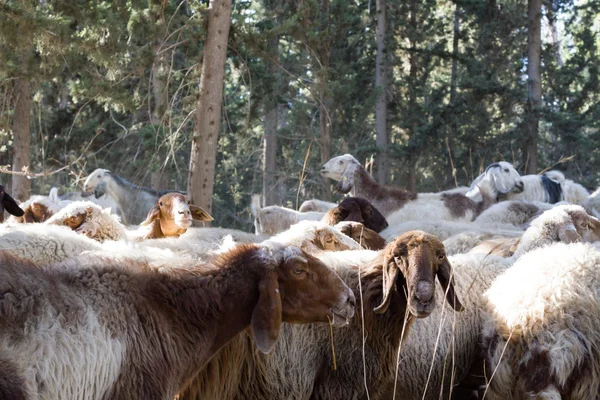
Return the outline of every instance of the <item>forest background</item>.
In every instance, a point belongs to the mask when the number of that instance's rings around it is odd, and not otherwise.
[[[0,160],[2,183],[18,198],[24,200],[31,194],[46,194],[53,185],[64,191],[81,191],[86,174],[103,167],[137,184],[158,189],[188,190],[195,203],[212,211],[216,225],[251,230],[250,195],[261,192],[265,205],[278,204],[295,208],[306,198],[337,200],[332,182],[320,178],[319,169],[328,158],[348,152],[370,167],[377,180],[422,192],[443,190],[470,183],[489,162],[508,160],[523,174],[554,167],[593,191],[600,182],[600,2],[591,0],[351,0],[182,1],[0,0]]]

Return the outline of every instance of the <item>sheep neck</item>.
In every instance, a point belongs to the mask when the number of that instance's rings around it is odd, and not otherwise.
[[[258,283],[264,270],[253,255],[257,248],[253,246],[245,246],[240,250],[235,250],[220,259],[216,271],[212,274],[194,278],[185,277],[175,280],[164,288],[164,297],[161,301],[172,302],[180,328],[187,340],[180,343],[183,347],[180,354],[188,358],[187,362],[183,364],[187,368],[186,376],[192,376],[223,346],[239,333],[250,325],[251,315],[258,302]]]

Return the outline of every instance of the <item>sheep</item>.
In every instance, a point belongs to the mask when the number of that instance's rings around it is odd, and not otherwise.
[[[97,198],[90,192],[68,192],[59,197],[58,192],[58,188],[52,187],[50,191],[49,196],[55,203],[62,201],[90,201],[101,206],[103,208],[109,208],[112,214],[118,214],[118,207],[115,201],[107,194],[105,194]]]
[[[76,257],[85,251],[102,251],[100,243],[83,235],[78,234],[67,227],[42,224],[19,224],[17,225],[0,227],[0,252],[28,260],[39,265],[43,265],[62,261]]]
[[[25,212],[19,216],[12,216],[8,218],[7,222],[12,223],[41,223],[47,220],[60,210],[65,203],[61,204],[55,202],[47,196],[38,195],[34,195],[24,202],[20,204],[20,208]]]
[[[2,185],[0,185],[0,223],[4,223],[4,212],[5,210],[10,214],[14,216],[19,217],[24,215],[24,211],[20,208],[17,202],[7,193]]]
[[[299,223],[292,225],[289,229],[270,238],[269,240],[289,245],[294,245],[306,249],[313,249],[313,246],[320,250],[338,251],[343,250],[357,250],[361,248],[360,244],[337,229],[326,224],[320,221],[300,221]]]
[[[193,205],[187,196],[179,193],[168,193],[161,196],[150,211],[148,213],[147,218],[139,225],[149,227],[140,239],[155,239],[167,237],[178,237],[187,231],[192,224],[192,220],[203,221],[212,221],[213,219],[205,210],[200,207]]]
[[[300,212],[311,212],[309,211],[318,212],[326,212],[333,208],[337,207],[338,204],[336,203],[329,202],[316,199],[310,199],[312,200],[307,200],[302,203],[298,210]]]
[[[582,205],[586,210],[589,214],[595,216],[596,218],[600,218],[600,187],[591,194],[589,196],[582,204]]]
[[[288,208],[277,206],[269,206],[262,208],[260,206],[260,200],[258,195],[252,196],[251,211],[254,217],[255,233],[258,235],[267,235],[271,236],[289,229],[294,224],[303,220],[311,220],[318,221],[322,219],[325,213],[320,212],[299,212]]]
[[[425,317],[432,312],[431,303],[440,308],[446,290],[445,300],[458,311],[463,308],[456,297],[450,264],[442,255],[443,248],[439,240],[422,232],[409,232],[378,252],[364,250],[360,251],[322,252],[319,257],[324,263],[334,268],[353,290],[359,303],[357,310],[361,310],[360,301],[364,306],[364,319],[359,311],[348,328],[334,330],[334,337],[338,370],[332,371],[329,329],[318,325],[286,326],[272,353],[267,356],[258,355],[251,351],[249,338],[240,338],[223,348],[178,399],[186,400],[208,398],[281,399],[331,398],[352,399],[364,397],[362,351],[363,343],[362,320],[365,324],[367,377],[372,399],[381,398],[379,393],[393,377],[397,350],[402,337],[408,342],[413,335],[409,331],[416,317]],[[443,289],[435,295],[433,273],[437,268]],[[426,280],[415,286],[414,274],[421,274]],[[428,298],[426,307],[419,303],[423,298]]]
[[[342,233],[359,243],[362,248],[370,250],[381,250],[387,245],[387,241],[376,232],[366,227],[361,222],[347,221],[343,221],[333,226]]]
[[[388,223],[381,213],[369,202],[365,199],[357,197],[350,197],[345,199],[338,205],[334,208],[328,211],[323,218],[322,221],[332,226],[337,224],[342,221],[353,221],[362,223],[367,228],[379,233],[388,226]]]
[[[55,214],[44,223],[50,225],[66,226],[78,233],[82,234],[100,242],[108,240],[119,240],[127,238],[126,231],[116,215],[110,213],[110,209],[104,209],[100,206],[94,203],[87,201],[77,201],[71,203]]]
[[[192,378],[217,351],[248,326],[257,347],[263,353],[269,353],[276,343],[283,322],[299,323],[322,322],[332,318],[337,326],[344,326],[353,315],[355,300],[352,292],[335,273],[318,260],[296,247],[271,243],[263,246],[241,245],[224,255],[213,264],[167,274],[144,270],[144,265],[91,260],[87,265],[72,263],[44,268],[7,257],[1,261],[0,276],[3,295],[0,299],[0,359],[7,362],[0,373],[0,397],[5,398],[7,393],[20,393],[22,398],[80,398],[93,399],[118,398],[172,399],[183,384]]]
[[[480,225],[498,223],[514,225],[516,227],[520,227],[526,225],[543,212],[557,205],[569,204],[565,202],[558,202],[554,204],[536,201],[508,200],[493,205],[489,208],[481,213],[473,222]]]
[[[343,193],[353,191],[353,195],[367,199],[386,217],[390,226],[409,220],[455,220],[470,221],[495,201],[498,193],[504,193],[523,187],[519,175],[509,163],[503,162],[492,164],[477,183],[481,200],[475,201],[468,197],[459,193],[438,193],[418,194],[394,187],[379,185],[352,155],[348,154],[330,159],[321,169],[321,175],[339,181],[337,190]]]
[[[589,192],[581,185],[571,180],[565,179],[563,172],[552,170],[539,175],[526,175],[522,177],[525,186],[525,190],[519,193],[510,192],[505,194],[506,198],[512,200],[516,200],[539,201],[553,204],[563,200],[573,204],[582,204],[589,196]]]
[[[600,309],[598,301],[600,297],[600,252],[590,244],[578,243],[556,243],[524,254],[513,266],[497,278],[485,294],[485,323],[482,331],[488,383],[486,399],[500,399],[504,400],[529,398],[582,400],[597,399],[600,392]]]
[[[107,194],[114,199],[118,206],[123,223],[127,225],[138,224],[145,220],[148,212],[153,208],[159,197],[167,193],[176,191],[158,191],[148,188],[138,186],[126,180],[106,169],[99,168],[92,172],[86,179],[84,183],[84,191],[92,191],[97,199]],[[178,193],[186,194],[181,192]]]

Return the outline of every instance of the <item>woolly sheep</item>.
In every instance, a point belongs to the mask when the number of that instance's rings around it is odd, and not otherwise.
[[[71,203],[55,214],[44,223],[50,225],[66,226],[78,233],[82,234],[100,242],[108,240],[118,240],[126,238],[126,231],[116,215],[111,213],[109,209],[104,209],[100,206],[94,203],[87,201],[77,201]]]
[[[39,195],[34,195],[19,205],[24,212],[24,214],[20,216],[12,216],[7,219],[7,223],[41,223],[47,220],[61,209],[66,203],[62,204],[57,203],[47,196]]]
[[[581,185],[571,180],[565,178],[562,172],[555,170],[545,172],[541,175],[526,175],[522,177],[525,186],[525,190],[519,193],[507,193],[506,198],[512,200],[520,200],[545,202],[553,204],[563,200],[573,204],[582,204],[589,196],[589,192]]]
[[[104,195],[97,198],[90,192],[68,192],[59,197],[58,192],[58,188],[54,187],[50,189],[49,197],[56,203],[63,201],[90,201],[100,206],[105,209],[109,208],[112,214],[118,214],[118,207],[116,203],[108,194],[104,194]]]
[[[388,227],[388,223],[383,215],[367,200],[359,197],[349,197],[340,202],[340,204],[328,211],[322,219],[322,221],[332,226],[344,221],[352,221],[362,223],[365,227],[374,231],[379,232]]]
[[[500,223],[513,225],[519,227],[526,225],[543,212],[557,205],[564,205],[569,203],[564,202],[560,202],[553,204],[536,201],[508,200],[493,205],[489,208],[481,213],[473,222],[481,225],[493,223]]]
[[[325,213],[321,212],[299,212],[288,208],[277,206],[268,206],[261,209],[259,196],[255,195],[252,197],[251,210],[254,217],[255,233],[258,235],[273,235],[285,231],[298,222],[304,220],[311,220],[318,221],[322,219]]]
[[[582,204],[588,213],[596,217],[596,218],[600,218],[600,187],[591,194],[589,196]]]
[[[600,309],[598,301],[600,297],[600,252],[590,244],[576,243],[571,244],[557,243],[530,252],[524,255],[507,271],[497,278],[485,295],[486,322],[483,331],[483,341],[486,358],[487,377],[489,384],[485,398],[492,400],[504,400],[528,398],[586,400],[598,398],[600,391]]]
[[[0,277],[3,295],[0,299],[0,358],[3,362],[0,378],[0,398],[16,393],[18,398],[102,399],[115,398],[172,399],[178,391],[220,348],[246,328],[250,328],[258,350],[269,353],[277,340],[283,322],[302,323],[327,321],[328,317],[336,319],[336,326],[341,326],[353,315],[355,302],[352,292],[336,274],[319,261],[295,247],[270,244],[265,246],[243,245],[222,256],[215,264],[171,273],[154,273],[138,263],[112,263],[92,260],[86,265],[75,263],[39,268],[21,261],[5,258],[1,260]]]

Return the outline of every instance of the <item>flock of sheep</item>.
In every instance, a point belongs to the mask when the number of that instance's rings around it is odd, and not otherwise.
[[[252,200],[256,235],[225,228],[192,228],[192,220],[209,221],[213,218],[180,192],[159,192],[137,186],[102,168],[87,176],[82,194],[35,196],[19,205],[0,185],[0,209],[12,215],[0,226],[0,399],[451,399],[600,399],[600,234],[600,191],[592,194],[557,171],[521,177],[509,162],[492,163],[471,185],[437,193],[415,193],[396,187],[379,185],[351,154],[332,158],[321,170],[322,175],[338,181],[337,190],[351,195],[338,204],[312,199],[302,204],[299,211],[277,206],[261,207],[259,197]]]

